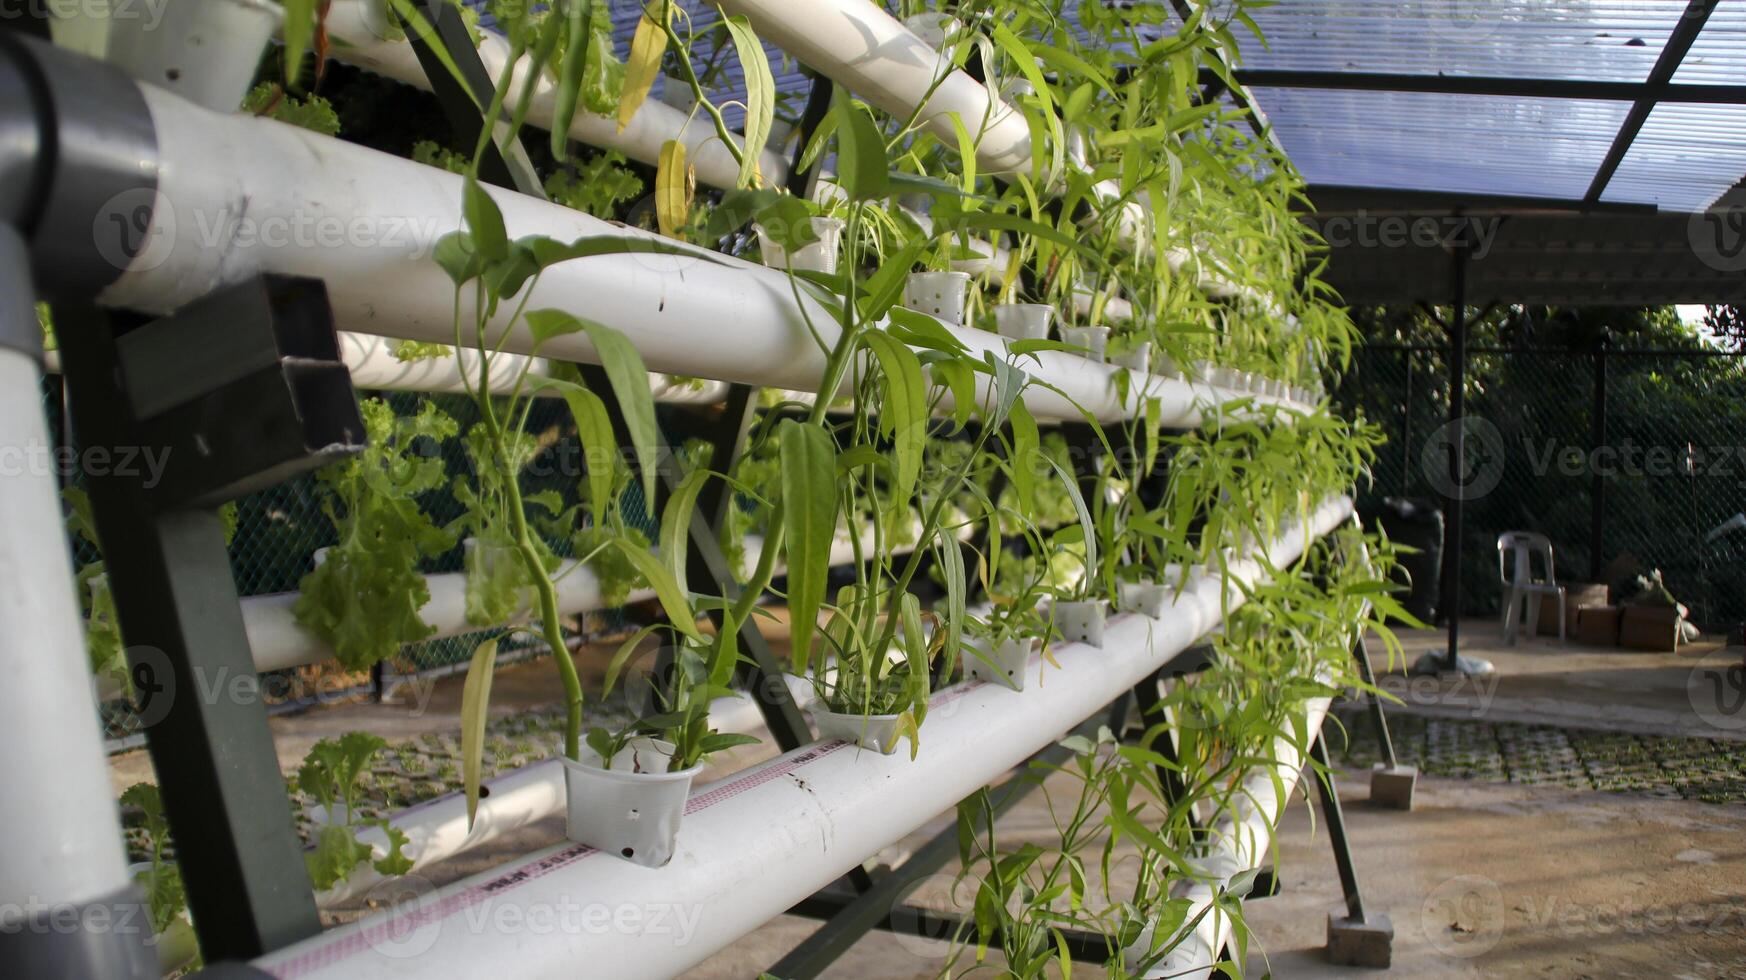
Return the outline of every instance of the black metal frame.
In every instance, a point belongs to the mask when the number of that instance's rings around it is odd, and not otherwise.
[[[1672,83],[1674,76],[1720,0],[1690,0],[1647,77],[1639,82],[1580,79],[1549,79],[1465,75],[1251,68],[1235,67],[1228,72],[1240,89],[1231,93],[1241,108],[1249,109],[1252,123],[1260,116],[1251,89],[1274,88],[1442,94],[1459,96],[1575,99],[1626,101],[1633,103],[1580,201],[1557,201],[1541,198],[1521,198],[1519,204],[1500,205],[1533,208],[1595,209],[1651,112],[1661,103],[1746,104],[1746,85]],[[1218,72],[1203,68],[1199,76],[1208,100],[1226,87]],[[1346,196],[1374,195],[1379,201],[1404,193],[1395,189],[1336,188]],[[1406,191],[1447,200],[1465,196]],[[1187,17],[1185,0],[1172,0],[1180,16]]]
[[[234,331],[261,331],[274,316],[317,317],[332,346],[339,381],[305,393],[329,405],[286,401],[300,365],[287,356],[268,369],[239,372],[251,362],[232,356],[209,365],[208,379],[242,376],[149,418],[137,411],[140,360],[128,360],[124,347],[173,342],[161,321],[146,323],[101,311],[89,303],[57,303],[55,311],[74,430],[84,447],[201,446],[210,440],[222,449],[243,433],[261,441],[252,477],[241,481],[233,459],[185,449],[169,458],[178,478],[157,485],[113,471],[88,474],[88,488],[127,650],[137,706],[176,840],[183,881],[204,954],[209,961],[252,958],[319,932],[321,927],[248,644],[217,507],[223,500],[335,459],[323,441],[332,430],[306,432],[303,420],[334,418],[352,436],[336,444],[355,452],[364,436],[356,399],[338,355],[324,288],[314,282],[290,310],[268,302],[240,321],[223,291],[195,304],[174,319]]]

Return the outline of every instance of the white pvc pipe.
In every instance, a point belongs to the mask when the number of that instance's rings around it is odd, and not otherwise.
[[[0,770],[0,827],[6,828],[7,842],[0,850],[0,903],[10,903],[9,924],[24,910],[114,900],[129,884],[114,794],[108,780],[100,728],[91,706],[88,658],[79,626],[81,619],[53,464],[55,442],[48,430],[39,399],[41,375],[35,358],[11,347],[0,347],[0,454],[0,513],[7,516],[7,530],[0,538],[0,694],[0,746],[6,746]]]
[[[325,279],[338,326],[349,330],[443,343],[453,342],[454,291],[446,275],[429,257],[437,237],[460,226],[461,177],[266,119],[209,112],[148,86],[142,90],[156,127],[160,152],[159,199],[143,249],[119,280],[99,297],[105,304],[161,314],[260,271]],[[544,272],[528,307],[573,310],[630,335],[651,370],[770,387],[816,389],[826,357],[808,328],[809,321],[827,345],[840,333],[826,307],[807,296],[798,302],[786,273],[700,250],[693,255],[617,254],[564,263]],[[1045,419],[1079,419],[1079,405],[1103,421],[1129,417],[1138,400],[1117,398],[1113,368],[1059,352],[1043,352],[1025,366],[1065,394],[1033,387],[1026,398],[1033,415]],[[512,192],[491,188],[512,237],[538,233],[564,239],[600,235],[658,238]],[[1170,427],[1198,425],[1202,402],[1219,402],[1237,393],[1156,377],[1145,387],[1160,402],[1159,422]],[[585,334],[572,334],[550,340],[541,351],[558,360],[597,361]],[[1005,354],[1005,340],[977,329],[953,330],[973,353]],[[526,323],[515,324],[504,348],[525,353],[533,347]],[[508,328],[515,302],[504,302],[491,326]]]
[[[908,119],[920,105],[919,122],[948,146],[957,146],[957,135],[950,118],[954,113],[977,141],[978,168],[984,173],[1011,173],[1029,169],[1032,152],[1029,127],[1022,113],[1005,104],[964,71],[954,70],[944,56],[877,5],[863,0],[811,0],[803,5],[787,0],[723,0],[718,4],[727,15],[746,15],[759,36],[900,120]],[[929,89],[944,75],[930,97]]]
[[[415,874],[554,815],[563,814],[566,802],[563,769],[556,759],[527,766],[485,783],[489,791],[479,802],[472,830],[468,830],[465,795],[453,794],[393,814],[390,824],[408,836],[402,854],[412,861],[411,873]],[[712,701],[709,725],[719,732],[753,732],[765,724],[760,710],[751,696],[742,694]],[[331,889],[315,893],[318,906],[327,909],[366,893],[386,879],[369,864],[363,864]],[[375,826],[357,833],[357,839],[375,849],[378,858],[387,855],[387,833]],[[814,698],[812,688],[801,678],[783,675],[791,696],[803,708]]]
[[[695,119],[653,97],[646,100],[621,133],[614,118],[597,115],[579,107],[570,128],[570,137],[587,144],[617,150],[629,158],[649,165],[657,164],[663,144],[678,138],[687,145],[687,159],[695,168],[698,181],[725,189],[737,186],[739,166],[716,134],[711,122],[701,114]],[[388,39],[381,4],[370,0],[334,0],[325,24],[335,43],[330,52],[335,58],[428,91],[431,85],[411,45],[403,39]],[[477,51],[489,77],[496,84],[509,61],[509,43],[494,31],[484,31]],[[554,116],[556,84],[547,72],[536,85],[527,119],[549,130]],[[768,147],[760,157],[759,170],[768,184],[779,187],[787,181],[788,160]],[[526,77],[527,56],[517,65],[515,95],[519,98],[520,80]]]
[[[299,667],[330,659],[334,652],[316,635],[298,623],[293,609],[302,593],[294,591],[241,598],[240,607],[256,671],[263,672]],[[489,629],[469,622],[465,614],[466,573],[460,572],[426,574],[425,581],[431,597],[419,610],[420,619],[436,630],[428,639],[438,639]],[[605,607],[596,574],[575,560],[565,560],[554,575],[560,613],[569,617]],[[830,562],[834,567],[854,561],[854,545],[842,534],[832,545]],[[111,699],[120,695],[119,681],[108,677],[97,679],[97,700]],[[755,566],[762,547],[763,537],[751,534],[744,539],[747,566]],[[652,589],[631,590],[625,603],[638,603],[656,598]],[[525,607],[499,626],[525,622],[532,613]],[[914,545],[892,547],[892,554],[907,554]]]
[[[1053,650],[1061,669],[1051,670],[1046,684],[1019,694],[999,684],[963,683],[936,693],[921,733],[920,757],[876,755],[835,740],[813,744],[709,786],[691,798],[673,862],[660,869],[643,868],[578,845],[559,845],[423,896],[419,901],[348,924],[261,958],[255,964],[280,977],[470,977],[498,972],[511,962],[518,977],[572,977],[583,963],[589,975],[630,978],[677,976],[950,808],[973,787],[989,784],[1128,690],[1201,636],[1243,599],[1240,588],[1228,595],[1219,574],[1195,574],[1161,620],[1125,614],[1111,618],[1102,650],[1071,643]],[[1317,509],[1308,527],[1293,527],[1268,549],[1273,565],[1283,567],[1350,513],[1351,502],[1341,498]],[[1249,559],[1231,564],[1239,583],[1262,575],[1262,565]]]
[[[475,349],[461,347],[458,355],[403,361],[394,354],[399,342],[392,338],[353,332],[339,332],[341,354],[356,389],[437,393],[469,393],[477,383],[479,355]],[[667,375],[650,374],[651,393],[656,401],[671,404],[717,404],[725,398],[728,386],[721,382],[703,381],[696,385]],[[494,394],[507,395],[513,392],[517,376],[530,359],[523,355],[503,353],[493,363],[491,386]],[[530,378],[550,376],[550,362],[537,357],[529,371]],[[536,396],[558,396],[556,388],[535,388],[530,385],[526,391]]]

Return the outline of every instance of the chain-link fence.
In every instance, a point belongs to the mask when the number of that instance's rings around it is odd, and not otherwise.
[[[322,508],[322,494],[313,473],[297,477],[237,501],[236,528],[228,549],[238,596],[247,597],[294,591],[310,568],[315,550],[336,544],[336,531]],[[555,465],[540,466],[538,457],[522,476],[524,493],[555,490],[567,505],[576,504],[584,475],[562,464],[562,460],[583,458],[572,449],[576,430],[561,399],[537,399],[527,415],[526,430]],[[263,675],[263,696],[270,706],[285,708],[365,690],[373,683],[368,672],[350,672],[330,661]],[[493,630],[435,639],[407,646],[383,668],[388,677],[448,669],[466,663],[479,643],[500,631]],[[467,395],[422,395],[403,393],[359,393],[387,401],[399,416],[415,416],[428,400],[457,421],[463,434],[477,419],[476,407]],[[112,749],[136,744],[139,724],[125,699],[105,703],[101,711]],[[64,389],[59,377],[51,376],[43,383],[43,405],[59,447],[73,445],[65,422]],[[438,525],[446,524],[460,516],[464,505],[445,487],[423,495],[419,504]],[[628,523],[655,537],[655,522],[646,512],[639,483],[632,481],[619,501]],[[436,446],[451,479],[473,481],[472,465],[459,437]],[[420,570],[428,574],[462,571],[462,549],[460,545],[426,562]],[[601,631],[616,631],[624,625],[623,610],[611,609],[590,614],[588,622]],[[71,538],[75,565],[82,566],[102,558],[96,546],[77,536]],[[547,543],[559,557],[573,557],[569,540],[548,536]],[[62,482],[76,486],[83,480],[76,468],[66,468]],[[506,649],[500,656],[505,660],[527,655],[524,649]]]
[[[1699,624],[1712,629],[1746,620],[1746,527],[1713,532],[1746,509],[1746,365],[1740,357],[1707,351],[1577,350],[1470,348],[1466,369],[1465,462],[1457,477],[1448,468],[1450,364],[1446,348],[1379,345],[1361,347],[1335,391],[1335,400],[1379,425],[1387,437],[1370,486],[1361,489],[1360,511],[1377,514],[1388,497],[1417,498],[1436,508],[1450,492],[1464,496],[1463,614],[1486,615],[1499,612],[1501,598],[1495,541],[1501,531],[1526,530],[1546,534],[1554,543],[1559,581],[1617,583],[1633,574],[1660,570],[1668,588]]]

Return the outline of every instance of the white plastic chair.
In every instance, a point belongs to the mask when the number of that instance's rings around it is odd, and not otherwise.
[[[1500,534],[1497,541],[1499,580],[1504,592],[1502,625],[1504,645],[1514,645],[1516,629],[1521,619],[1521,605],[1526,605],[1527,632],[1531,640],[1536,635],[1542,595],[1556,595],[1558,605],[1558,631],[1560,643],[1566,641],[1566,588],[1556,583],[1553,547],[1548,537],[1539,533],[1523,531],[1510,531]],[[1536,553],[1544,557],[1545,579],[1534,579],[1531,560]],[[1506,573],[1506,552],[1510,557],[1509,567],[1513,574]]]

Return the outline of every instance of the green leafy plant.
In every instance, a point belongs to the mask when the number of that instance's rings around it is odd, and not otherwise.
[[[346,878],[360,865],[368,861],[382,875],[403,875],[413,866],[402,850],[410,841],[406,834],[384,819],[362,819],[358,811],[359,795],[375,757],[388,745],[383,739],[363,732],[348,732],[336,739],[322,739],[313,746],[298,771],[297,782],[302,792],[325,808],[325,819],[316,832],[314,848],[304,856],[312,884],[318,890],[328,889]],[[369,826],[379,827],[388,837],[388,848],[382,858],[376,858],[373,846],[358,841],[356,831]]]
[[[340,121],[331,104],[325,99],[316,95],[301,97],[289,94],[278,84],[273,82],[261,82],[252,89],[244,99],[242,111],[261,116],[329,136],[337,136],[340,131]]]
[[[754,735],[717,732],[709,726],[709,711],[712,700],[735,695],[729,684],[739,656],[734,642],[703,645],[662,623],[634,633],[621,647],[610,662],[605,682],[608,695],[616,687],[630,658],[650,636],[666,633],[677,646],[671,649],[671,662],[649,679],[648,692],[652,711],[616,730],[596,726],[587,733],[587,743],[606,767],[639,736],[652,736],[672,746],[668,771],[677,772],[696,767],[714,753],[762,741]]]
[[[396,653],[402,645],[427,638],[434,632],[418,612],[431,596],[418,562],[451,549],[454,538],[419,508],[417,497],[442,485],[446,481],[442,459],[422,454],[419,439],[443,440],[455,436],[458,425],[429,402],[416,417],[396,417],[390,405],[370,399],[360,405],[367,432],[366,451],[317,473],[323,493],[323,510],[335,527],[340,539],[300,584],[301,594],[293,607],[298,623],[324,640],[347,669],[362,670]]]

